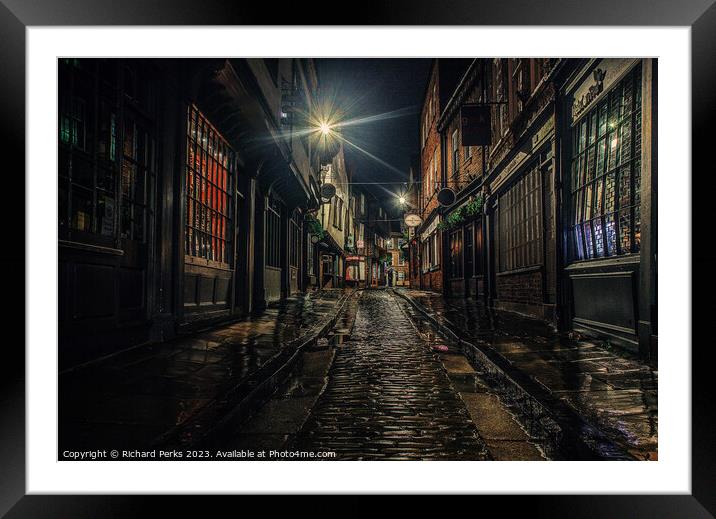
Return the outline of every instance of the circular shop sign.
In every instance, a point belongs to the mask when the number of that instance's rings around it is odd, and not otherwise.
[[[333,197],[336,193],[336,189],[334,185],[330,183],[326,183],[321,186],[321,197],[325,199],[329,199]]]
[[[437,199],[441,206],[450,206],[454,204],[456,197],[455,192],[450,188],[443,188],[438,192]]]
[[[405,224],[409,227],[417,227],[421,225],[422,221],[421,217],[419,215],[412,213],[410,213],[405,215],[404,220]]]

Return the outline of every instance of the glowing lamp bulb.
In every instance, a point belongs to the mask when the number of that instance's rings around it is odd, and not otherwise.
[[[331,129],[329,125],[326,123],[321,123],[320,126],[320,130],[323,135],[328,135]]]
[[[399,203],[401,204],[405,204],[406,202],[406,200],[404,196],[400,196],[399,199]]]

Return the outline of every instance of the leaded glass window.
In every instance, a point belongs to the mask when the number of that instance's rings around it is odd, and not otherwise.
[[[58,178],[58,216],[60,237],[74,241],[85,241],[110,246],[120,246],[120,238],[142,242],[147,241],[154,201],[154,189],[158,158],[154,124],[151,118],[155,111],[144,105],[141,113],[130,103],[126,102],[129,96],[120,79],[131,71],[143,78],[150,74],[150,69],[139,62],[107,59],[60,59],[59,64]]]
[[[224,138],[194,105],[190,105],[187,110],[186,196],[185,251],[186,255],[226,264],[230,261],[229,257],[232,223],[232,199],[230,194],[235,173],[235,153]]]
[[[542,252],[542,185],[539,167],[539,159],[531,167],[504,195],[500,196],[498,209],[499,241],[499,263],[500,271],[507,271],[543,263]]]
[[[641,219],[640,212],[641,148],[641,67],[636,67],[572,128],[571,192],[572,196],[571,255],[574,260],[587,260],[639,252]]]

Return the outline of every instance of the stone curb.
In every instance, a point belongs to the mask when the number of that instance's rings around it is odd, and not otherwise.
[[[290,342],[256,371],[225,392],[201,409],[190,419],[166,432],[153,442],[153,447],[168,449],[204,448],[220,443],[232,429],[248,419],[253,412],[269,399],[279,385],[286,379],[304,351],[333,328],[347,301],[355,293],[351,291],[342,295],[335,305],[334,310],[322,323],[314,325],[309,333]]]
[[[635,460],[623,447],[618,445],[602,431],[593,425],[563,401],[555,397],[546,389],[541,387],[524,372],[516,368],[503,356],[488,346],[466,340],[456,332],[427,311],[423,306],[407,294],[394,290],[392,291],[401,297],[411,305],[449,339],[459,343],[464,354],[474,366],[486,372],[491,383],[495,384],[500,389],[500,397],[506,397],[510,404],[515,406],[530,419],[530,429],[534,429],[545,441],[544,450],[550,459],[577,460]]]

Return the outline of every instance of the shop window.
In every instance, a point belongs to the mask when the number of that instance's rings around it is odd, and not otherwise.
[[[463,277],[463,240],[462,229],[458,229],[458,230],[451,232],[449,236],[450,258],[450,274],[452,279],[459,279]]]
[[[61,140],[64,144],[68,144],[80,150],[85,150],[85,134],[86,116],[85,111],[86,103],[81,97],[72,96],[66,106],[61,118],[60,133]]]
[[[499,222],[499,263],[500,271],[507,271],[540,264],[542,263],[542,209],[541,176],[538,168],[539,160],[537,160],[531,169],[504,194],[500,197],[498,214]]]
[[[438,245],[438,233],[432,233],[423,243],[423,254],[425,270],[439,266]]]
[[[230,250],[232,227],[232,201],[231,192],[235,170],[235,154],[227,142],[195,106],[191,105],[187,110],[186,196],[185,251],[187,255],[227,264],[230,260]]]
[[[587,260],[639,252],[640,245],[641,218],[640,211],[641,153],[641,67],[636,67],[589,112],[572,129],[571,198],[572,223],[570,235],[572,260]]]
[[[123,238],[139,241],[146,241],[148,211],[153,197],[152,189],[156,154],[155,139],[144,123],[130,111],[125,113],[123,142],[122,147],[122,161],[120,173],[121,207],[121,234]]]
[[[153,207],[155,178],[158,160],[153,123],[130,106],[123,106],[117,101],[124,95],[123,84],[116,81],[121,60],[63,59],[59,63],[58,180],[58,217],[60,238],[97,243],[107,246],[119,246],[119,238],[146,242]]]

